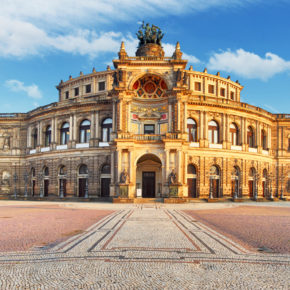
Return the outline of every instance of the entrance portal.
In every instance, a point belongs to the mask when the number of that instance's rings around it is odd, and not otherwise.
[[[142,175],[142,196],[146,198],[146,197],[149,198],[155,197],[155,172],[143,172]]]
[[[136,183],[136,189],[142,189],[142,198],[149,198],[160,197],[162,192],[162,182],[161,161],[156,155],[152,154],[146,154],[139,158],[137,162]]]

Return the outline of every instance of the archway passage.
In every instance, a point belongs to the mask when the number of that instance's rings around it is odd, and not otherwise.
[[[142,190],[142,198],[153,198],[161,195],[162,185],[161,181],[162,177],[161,169],[162,165],[161,161],[156,155],[152,154],[146,154],[141,157],[137,160],[136,188]]]
[[[195,165],[189,164],[187,168],[187,175],[188,193],[188,197],[195,198],[199,197],[197,195],[196,176],[197,178],[196,171],[196,167],[194,166]]]

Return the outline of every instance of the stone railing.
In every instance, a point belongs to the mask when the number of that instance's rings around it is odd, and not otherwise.
[[[134,140],[141,141],[161,141],[163,139],[164,135],[154,134],[137,134],[133,135]]]

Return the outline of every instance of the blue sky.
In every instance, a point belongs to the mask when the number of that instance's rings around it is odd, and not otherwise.
[[[206,66],[210,74],[219,71],[223,77],[230,75],[232,80],[238,80],[244,87],[241,95],[243,101],[263,108],[273,113],[290,113],[290,0],[197,0],[185,1],[169,0],[165,1],[157,0],[121,0],[117,1],[107,0],[47,0],[0,0],[0,86],[1,112],[25,112],[58,100],[58,93],[55,87],[61,79],[67,80],[70,74],[75,78],[81,71],[86,74],[91,72],[94,66],[98,71],[105,70],[108,64],[112,65],[111,60],[116,57],[122,40],[124,40],[128,54],[133,56],[138,42],[135,35],[142,20],[160,26],[165,33],[163,40],[163,46],[167,55],[171,55],[176,42],[179,41],[185,58],[189,59],[195,70],[202,71]]]

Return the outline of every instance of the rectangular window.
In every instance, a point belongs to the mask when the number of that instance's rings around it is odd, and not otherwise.
[[[235,96],[234,92],[231,92],[230,95],[231,100],[234,100],[234,96]]]
[[[98,91],[104,91],[105,89],[105,81],[101,81],[103,82],[99,82],[98,85]]]
[[[74,89],[74,95],[77,96],[79,95],[79,88],[78,87]]]
[[[214,85],[208,85],[208,93],[213,94],[214,94]]]
[[[65,94],[65,99],[68,99],[69,97],[69,91],[66,91]]]
[[[201,83],[199,82],[195,82],[195,90],[197,91],[201,91]]]
[[[144,127],[144,134],[155,134],[155,125],[153,124],[145,124]]]
[[[91,91],[91,84],[89,84],[85,86],[86,93],[90,93]]]
[[[223,97],[225,97],[225,90],[226,89],[222,88],[220,90],[220,95]]]

